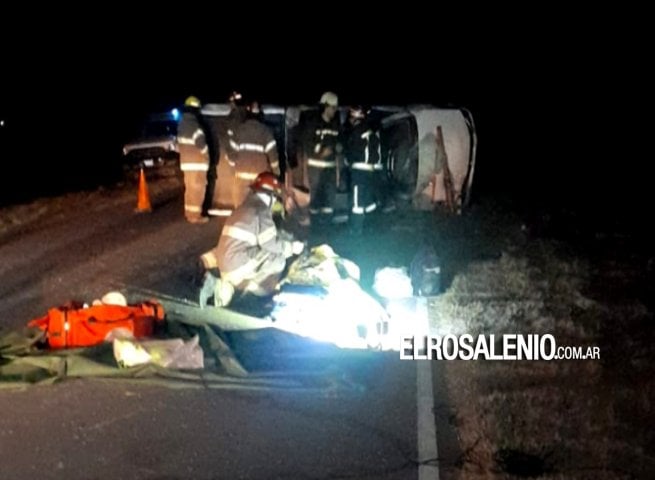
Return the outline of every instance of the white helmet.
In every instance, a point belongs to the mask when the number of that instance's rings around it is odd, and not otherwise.
[[[125,297],[122,293],[116,291],[112,291],[105,294],[101,299],[101,303],[107,305],[112,305],[127,306],[127,301]]]
[[[338,96],[334,93],[329,91],[324,93],[323,94],[320,99],[320,104],[336,107],[338,106]]]

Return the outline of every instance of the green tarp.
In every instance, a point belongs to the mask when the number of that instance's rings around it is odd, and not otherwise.
[[[205,370],[184,370],[169,369],[150,364],[127,368],[119,368],[114,358],[111,343],[88,348],[52,350],[40,348],[45,334],[37,329],[27,329],[5,332],[0,331],[0,388],[13,388],[30,384],[44,384],[57,382],[69,378],[116,378],[178,388],[210,388],[264,391],[275,390],[323,391],[328,390],[352,389],[352,384],[343,381],[340,375],[326,375],[324,371],[306,372],[302,374],[283,372],[250,373],[242,365],[226,342],[223,332],[218,327],[193,320],[193,324],[168,320],[166,324],[166,337],[187,339],[198,333],[205,358]]]

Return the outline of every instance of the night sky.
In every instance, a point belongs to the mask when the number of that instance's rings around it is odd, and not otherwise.
[[[569,204],[591,209],[610,209],[619,215],[628,207],[639,210],[647,203],[646,158],[638,151],[647,138],[641,117],[647,112],[645,44],[637,27],[619,39],[603,25],[586,26],[583,31],[575,21],[538,27],[538,20],[478,31],[454,21],[447,27],[425,19],[416,20],[414,11],[380,24],[395,33],[376,37],[371,29],[362,30],[360,21],[338,23],[331,34],[316,28],[308,36],[284,23],[274,29],[246,33],[199,27],[203,34],[187,27],[168,39],[163,32],[124,35],[120,28],[98,41],[90,26],[82,32],[67,33],[35,49],[10,51],[0,89],[0,113],[8,122],[1,135],[3,157],[15,158],[24,172],[42,172],[33,184],[36,191],[50,183],[55,173],[72,185],[91,183],[106,176],[106,167],[120,161],[120,147],[136,123],[146,112],[163,111],[179,105],[192,93],[205,102],[223,102],[233,88],[274,104],[316,103],[323,90],[337,91],[342,103],[397,104],[422,103],[465,106],[472,111],[478,131],[478,168],[473,190],[483,197],[509,197],[519,204]],[[2,182],[3,199],[15,192],[15,181]]]

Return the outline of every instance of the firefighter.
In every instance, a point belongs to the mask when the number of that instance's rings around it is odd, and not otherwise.
[[[350,108],[349,113],[347,132],[344,151],[346,160],[350,170],[351,205],[351,231],[356,234],[362,234],[365,216],[371,213],[377,208],[378,188],[378,177],[383,170],[379,133],[368,116],[369,109],[362,106],[355,106]]]
[[[310,194],[310,213],[314,221],[324,223],[332,217],[334,210],[337,180],[337,154],[341,153],[339,121],[337,114],[338,110],[338,96],[332,92],[326,92],[321,96],[319,115],[309,119],[302,128],[301,139],[302,156],[306,161]]]
[[[207,196],[206,201],[210,206],[208,210],[209,215],[225,217],[230,215],[234,209],[236,204],[234,192],[235,186],[234,164],[228,156],[229,152],[228,130],[233,130],[245,120],[246,108],[242,101],[242,95],[234,90],[227,99],[231,108],[228,116],[214,116],[210,124],[213,139],[216,146],[216,155],[210,169],[212,183]]]
[[[244,201],[248,194],[250,186],[259,173],[268,171],[280,176],[279,160],[276,142],[270,129],[258,119],[260,113],[251,108],[255,105],[260,106],[255,102],[246,105],[242,95],[234,93],[232,102],[235,110],[235,115],[231,125],[227,132],[228,136],[228,142],[227,149],[229,162],[234,166],[235,174],[235,207],[237,207]]]
[[[293,240],[292,236],[283,231],[278,231],[273,220],[272,211],[275,201],[281,197],[282,185],[276,175],[271,172],[263,172],[256,177],[245,200],[226,221],[217,246],[200,257],[205,273],[199,299],[201,307],[205,306],[208,298],[213,296],[215,306],[227,306],[236,292],[264,297],[273,293],[289,257],[302,252],[304,243]]]
[[[207,177],[210,161],[209,149],[200,111],[201,105],[200,100],[194,96],[189,96],[185,101],[181,118],[178,127],[178,135],[177,139],[180,157],[180,167],[184,177],[184,211],[186,220],[192,224],[207,223],[208,218],[203,215],[203,205],[207,184]]]

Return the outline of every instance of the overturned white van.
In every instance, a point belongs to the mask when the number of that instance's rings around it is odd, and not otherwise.
[[[383,160],[389,175],[388,194],[396,199],[400,205],[418,209],[432,209],[438,204],[445,204],[452,212],[458,212],[469,203],[474,172],[477,140],[472,114],[464,108],[423,105],[407,106],[372,106],[370,113],[371,118],[379,124]],[[229,105],[209,104],[201,110],[208,120],[214,136],[220,147],[215,171],[217,176],[213,190],[213,198],[209,214],[229,214],[234,207],[233,195],[234,173],[226,159],[225,147]],[[298,126],[305,115],[319,107],[313,106],[284,106],[264,105],[262,109],[262,119],[272,130],[277,142],[282,169],[293,170],[295,165]],[[341,119],[345,121],[348,107],[340,107]]]

